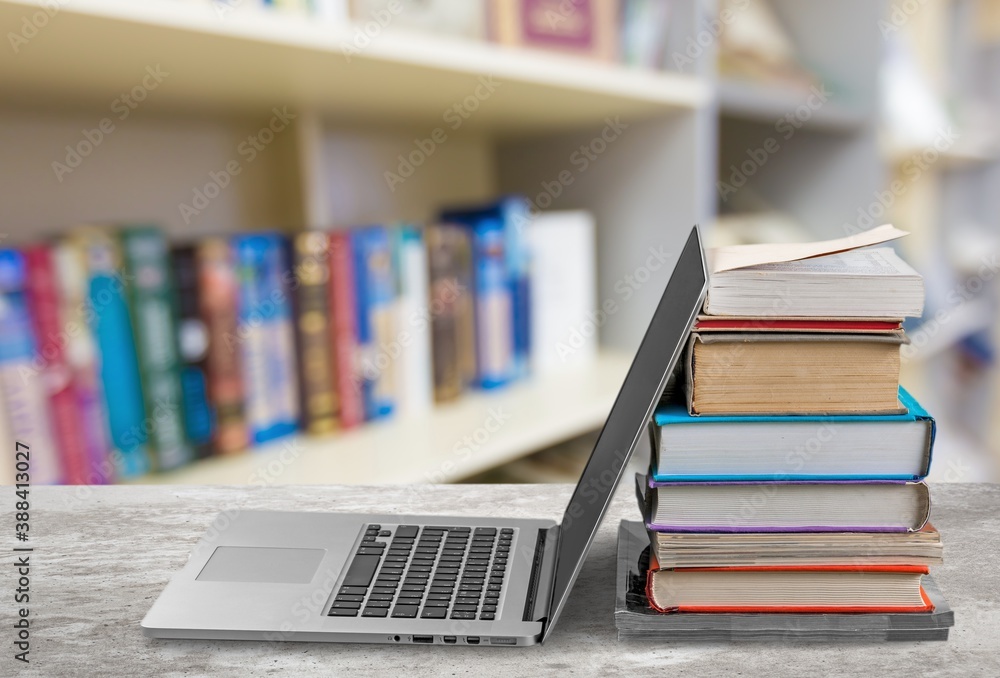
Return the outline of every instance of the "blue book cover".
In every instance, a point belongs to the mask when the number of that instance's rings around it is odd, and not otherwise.
[[[473,259],[473,285],[476,326],[477,386],[486,389],[500,387],[527,373],[530,357],[530,324],[528,258],[524,228],[527,221],[527,203],[516,197],[508,197],[481,208],[447,210],[442,213],[442,221],[461,225],[469,229]]]
[[[152,469],[148,439],[151,422],[147,421],[139,366],[126,290],[129,281],[120,275],[123,263],[119,245],[110,233],[96,231],[83,234],[89,278],[89,309],[84,313],[90,319],[100,357],[100,376],[106,403],[109,428],[115,452],[114,457],[118,477],[129,478],[145,474]]]
[[[839,415],[835,416],[801,415],[781,416],[759,415],[698,417],[690,415],[685,407],[678,405],[662,406],[656,410],[653,421],[658,430],[654,431],[654,455],[657,460],[652,470],[652,479],[659,482],[794,481],[854,481],[858,480],[913,481],[923,479],[929,471],[936,432],[936,421],[907,390],[899,387],[899,401],[906,414]],[[676,426],[709,427],[727,426],[731,424],[744,425],[783,425],[782,429],[774,431],[772,447],[776,450],[788,450],[778,467],[767,473],[671,473],[659,468],[660,447],[659,440],[663,430]],[[920,472],[867,472],[809,473],[801,470],[809,465],[809,461],[823,454],[824,447],[839,436],[842,442],[861,434],[865,423],[913,424],[923,422],[923,459]],[[713,450],[722,456],[739,454],[741,446],[738,442],[730,445],[726,450]],[[805,431],[810,435],[798,443],[794,432],[797,428]],[[881,428],[869,427],[873,434],[883,432]]]
[[[246,402],[246,413],[250,440],[255,444],[261,444],[297,431],[299,417],[297,375],[295,366],[294,335],[287,247],[281,236],[271,233],[236,235],[232,241],[234,252],[234,263],[239,287],[237,336],[242,364]]]
[[[387,230],[379,225],[352,230],[351,237],[355,274],[358,349],[361,359],[361,388],[366,420],[375,420],[391,416],[395,406],[395,362],[398,357],[396,318],[396,295],[392,245]]]

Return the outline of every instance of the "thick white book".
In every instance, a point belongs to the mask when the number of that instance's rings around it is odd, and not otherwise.
[[[536,374],[546,374],[582,365],[596,358],[601,317],[597,314],[596,283],[595,224],[593,215],[586,211],[554,211],[536,214],[528,229],[532,281],[530,312],[532,372]]]
[[[795,261],[763,264],[711,273],[704,313],[709,315],[807,317],[825,316],[850,318],[867,317],[899,318],[920,316],[923,312],[924,296],[923,278],[890,248],[862,249]]]

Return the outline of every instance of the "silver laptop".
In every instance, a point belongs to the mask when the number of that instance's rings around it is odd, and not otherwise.
[[[630,457],[677,362],[705,294],[707,275],[698,227],[691,232],[589,460],[560,523],[547,520],[261,511],[224,512],[141,621],[146,635],[161,638],[522,646],[544,641],[555,626]]]

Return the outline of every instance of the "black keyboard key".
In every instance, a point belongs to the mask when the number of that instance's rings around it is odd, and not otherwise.
[[[474,608],[478,606],[479,602],[479,598],[474,597],[470,598],[466,597],[459,597],[455,599],[456,610],[460,604],[466,606],[470,605]]]
[[[449,530],[454,533],[459,532],[457,533],[466,532],[470,532],[471,528],[469,527],[450,527]]]
[[[401,601],[405,599],[415,599],[412,604],[417,604],[423,596],[423,591],[407,591],[401,591],[398,595],[398,597]]]
[[[443,607],[429,607],[425,606],[421,614],[421,618],[434,619],[444,619],[447,615],[447,608]]]
[[[362,537],[362,543],[374,543],[376,539],[376,536],[366,535]]]
[[[430,575],[428,572],[408,572],[406,576],[406,581],[415,580],[419,580],[423,581],[429,579]]]
[[[497,532],[496,528],[490,527],[476,527],[474,534],[479,535],[495,535]]]
[[[365,607],[362,613],[362,617],[386,617],[388,612],[388,608]]]
[[[513,528],[502,528],[500,531],[501,534],[513,534]]]
[[[437,549],[434,548],[418,547],[415,553],[419,555],[431,555],[432,557],[437,555]]]
[[[406,563],[409,557],[402,555],[386,555],[386,562],[391,562]]]
[[[381,530],[377,533],[379,537],[390,537],[392,533],[391,532],[390,530]]]
[[[501,585],[497,584],[489,584],[487,588],[488,591],[493,591],[498,592],[502,589]]]
[[[497,607],[495,604],[484,604],[482,607],[482,611],[485,612],[495,612]]]
[[[403,525],[396,528],[395,535],[398,538],[414,538],[418,535],[419,527],[411,525]]]
[[[428,601],[433,600],[450,601],[453,596],[451,591],[443,592],[436,592],[433,590],[431,590],[426,597]]]
[[[330,611],[328,616],[356,617],[358,613],[358,609],[338,608],[332,608]]]
[[[400,567],[394,567],[384,566],[379,572],[380,575],[402,575],[404,569]]]
[[[416,591],[423,592],[426,588],[426,583],[417,583],[413,584],[404,584],[402,587],[402,591]]]
[[[335,600],[331,608],[353,609],[358,610],[361,606],[361,602],[341,601]]]
[[[376,541],[365,544],[365,546],[374,548],[383,549],[387,547],[387,543],[383,541]]]
[[[397,618],[416,618],[418,610],[418,605],[412,605],[398,604],[393,608],[392,617]]]
[[[498,546],[497,549],[497,554],[505,553],[509,553],[509,551],[510,547],[502,546]]]
[[[502,584],[503,582],[503,578],[501,577],[491,577],[489,581],[490,586],[491,585],[495,585]]]
[[[367,526],[368,531],[369,530],[381,530],[382,526],[379,524],[371,524]]]
[[[449,573],[442,573],[439,571],[435,574],[434,579],[436,581],[455,581],[457,578],[457,574]]]
[[[361,595],[351,595],[339,594],[335,599],[336,602],[363,602],[365,596]]]
[[[398,582],[402,575],[394,574],[388,574],[381,572],[376,576],[376,585],[380,585],[379,582],[382,581],[394,581]]]
[[[389,594],[373,594],[368,598],[369,602],[376,601],[392,601],[395,597],[394,592]]]
[[[495,591],[491,590],[485,593],[485,597],[488,599],[498,599],[499,597],[499,591]]]
[[[473,612],[477,611],[478,607],[477,605],[459,604],[456,601],[456,605],[453,607],[453,611],[469,611]]]
[[[415,562],[420,561],[433,562],[436,558],[435,554],[417,553],[412,557]]]
[[[367,587],[355,586],[343,586],[340,590],[340,595],[359,595],[364,596],[367,592]]]
[[[390,607],[392,600],[372,600],[370,599],[365,607],[372,608],[386,608]]]
[[[442,555],[439,562],[446,563],[462,563],[463,555]]]
[[[480,614],[480,620],[494,620],[495,618],[495,613],[491,612],[484,612]]]
[[[372,591],[373,595],[390,595],[390,596],[395,594],[395,588],[383,587],[379,587],[377,588],[373,588]]]
[[[431,599],[427,599],[424,603],[425,608],[430,607],[436,607],[447,608],[450,604],[450,600]]]
[[[343,586],[354,586],[367,587],[371,582],[379,563],[380,559],[378,555],[356,555],[352,561],[342,583]]]
[[[451,614],[450,618],[452,619],[471,620],[476,618],[475,612],[470,612],[456,611]]]
[[[434,586],[429,589],[429,594],[446,594],[450,596],[453,592],[452,588],[448,587]]]

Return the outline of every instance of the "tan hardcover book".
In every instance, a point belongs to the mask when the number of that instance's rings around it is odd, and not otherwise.
[[[297,235],[294,240],[295,275],[298,282],[296,316],[301,395],[303,406],[303,418],[306,429],[313,434],[328,433],[336,428],[337,398],[331,349],[333,345],[330,334],[328,286],[329,278],[328,235],[323,232],[308,232]]]
[[[687,394],[689,412],[700,415],[756,414],[790,415],[797,414],[889,414],[903,412],[898,400],[900,364],[900,346],[906,341],[904,333],[867,334],[703,333],[692,333],[687,354]]]

